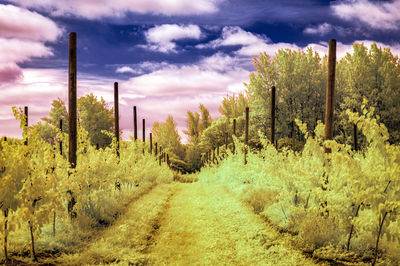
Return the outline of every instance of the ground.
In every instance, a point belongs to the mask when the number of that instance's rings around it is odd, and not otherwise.
[[[57,259],[57,263],[74,264],[93,264],[108,263],[128,265],[315,265],[314,261],[290,246],[290,241],[260,218],[247,206],[242,203],[222,185],[195,183],[186,184],[180,183],[160,185],[133,203],[129,207],[127,212],[114,224],[104,231],[80,253],[62,256]]]

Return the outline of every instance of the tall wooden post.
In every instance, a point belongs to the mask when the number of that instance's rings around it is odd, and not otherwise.
[[[136,142],[137,138],[137,115],[136,106],[133,107],[133,111],[134,127],[134,139]]]
[[[145,119],[142,119],[142,132],[143,130],[142,139],[143,143],[145,143]]]
[[[114,110],[115,128],[116,146],[116,153],[118,157],[120,156],[119,151],[120,144],[119,141],[119,105],[118,88],[118,84],[116,81],[114,84]]]
[[[60,150],[60,155],[63,155],[63,150],[62,141],[61,139],[59,144]],[[59,128],[62,134],[63,129],[63,125],[62,118],[59,123]]]
[[[333,137],[333,132],[334,98],[335,77],[336,55],[336,40],[332,38],[329,42],[328,63],[328,74],[326,94],[326,101],[325,124],[325,140],[331,140]],[[325,153],[330,153],[331,149],[325,147]]]
[[[142,133],[143,149],[143,154],[145,154],[145,119],[142,119]]]
[[[232,140],[232,144],[233,144],[232,149],[233,155],[235,152],[235,145],[233,141],[233,136],[236,136],[236,119],[233,119],[233,127]]]
[[[275,86],[272,86],[271,91],[271,142],[273,146],[275,143],[275,108],[276,110],[275,105],[276,101],[275,100],[276,94],[276,90]]]
[[[77,161],[77,153],[76,155],[77,147],[77,36],[76,32],[71,32],[69,36],[69,70],[68,87],[69,91],[68,95],[69,109],[69,161],[71,168],[75,168]]]
[[[150,135],[150,154],[152,154],[153,145],[152,142],[152,133],[148,134]]]
[[[249,123],[249,107],[246,107],[245,112],[245,142],[244,159],[244,163],[246,166],[247,162],[247,151],[248,139]]]
[[[357,126],[355,123],[353,126],[353,138],[354,150],[357,151],[358,149],[358,145],[357,141],[358,142],[357,130]],[[355,109],[354,107],[353,112],[356,112],[356,108]]]
[[[28,131],[28,106],[25,106],[24,109],[25,121],[25,125],[24,130],[23,128],[25,134],[28,134],[27,129]],[[24,145],[28,145],[28,139],[29,138],[25,137]]]

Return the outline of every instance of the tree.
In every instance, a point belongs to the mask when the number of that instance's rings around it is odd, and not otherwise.
[[[276,98],[277,104],[277,110],[276,117],[277,121],[276,132],[280,138],[290,136],[295,138],[295,125],[294,120],[297,118],[307,123],[310,128],[315,125],[317,120],[322,120],[324,112],[324,103],[326,80],[326,67],[317,53],[310,48],[305,51],[299,50],[282,49],[277,52],[274,58],[265,53],[260,53],[259,57],[254,59],[254,65],[256,72],[250,74],[250,82],[246,85],[249,97],[249,105],[251,112],[250,130],[253,135],[260,130],[265,136],[269,136],[270,118],[270,90],[273,85],[277,88]]]
[[[101,131],[105,130],[110,132],[114,132],[114,112],[112,108],[108,110],[106,103],[104,99],[97,100],[97,97],[92,94],[90,94],[79,98],[77,103],[78,107],[79,115],[79,120],[82,127],[88,132],[90,140],[92,145],[98,145],[103,148],[107,146],[112,142],[112,138]]]
[[[63,123],[63,132],[68,133],[69,131],[69,126],[68,121],[69,121],[68,117],[68,113],[64,102],[59,98],[58,99],[53,101],[51,105],[52,105],[50,112],[50,117],[48,117],[40,118],[48,124],[58,128],[60,123],[61,119]]]
[[[181,138],[176,128],[176,123],[171,115],[169,115],[164,123],[155,122],[152,129],[153,137],[154,141],[158,143],[162,147],[164,152],[165,151],[170,154],[171,158],[176,158],[181,159],[185,158],[184,149],[181,143]]]
[[[88,133],[92,145],[98,145],[103,148],[111,144],[112,138],[101,132],[105,130],[113,133],[114,119],[113,108],[109,109],[103,98],[99,100],[92,94],[91,94],[78,98],[78,117],[80,124]],[[68,113],[64,102],[59,98],[53,101],[49,116],[41,119],[46,122],[45,124],[39,123],[35,125],[43,139],[52,142],[54,141],[56,134],[55,128],[59,128],[60,120],[63,120],[63,132],[68,134]]]
[[[243,93],[239,93],[239,94],[236,98],[234,95],[225,97],[224,98],[219,109],[218,109],[221,114],[228,118],[236,118],[243,115],[248,104],[248,100],[244,94]]]
[[[212,119],[208,110],[203,104],[200,104],[199,107],[201,115],[201,117],[200,130],[202,131],[206,129],[211,125]]]
[[[394,56],[388,48],[383,49],[379,47],[374,43],[368,48],[362,44],[353,44],[353,54],[348,53],[339,63],[339,68],[342,73],[343,79],[342,85],[343,95],[343,100],[340,106],[339,115],[340,123],[343,128],[344,140],[349,141],[352,133],[345,110],[355,108],[359,113],[361,110],[361,103],[364,98],[367,99],[369,104],[375,108],[375,113],[380,116],[380,121],[386,125],[390,134],[389,142],[396,143],[400,142],[400,119],[398,115],[400,107],[398,103],[400,96],[400,62],[398,56]]]

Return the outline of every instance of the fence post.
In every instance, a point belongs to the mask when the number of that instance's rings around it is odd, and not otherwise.
[[[328,74],[326,94],[326,101],[325,124],[325,140],[332,140],[333,136],[334,102],[335,73],[336,61],[336,40],[332,38],[329,42],[328,65]],[[325,152],[330,154],[331,149],[325,147]]]
[[[60,155],[64,155],[63,154],[62,139],[61,139],[59,144],[60,150]],[[61,118],[59,125],[59,129],[60,129],[62,135],[63,127],[63,123]]]
[[[246,107],[245,114],[245,141],[244,158],[244,163],[246,166],[247,162],[247,152],[248,138],[249,122],[249,107]]]
[[[134,106],[133,109],[134,126],[134,139],[136,142],[137,138],[137,115],[136,106]]]
[[[145,152],[145,119],[142,119],[142,139],[144,147],[143,148],[143,155]]]
[[[114,85],[114,112],[115,128],[116,146],[116,153],[118,157],[120,156],[119,151],[120,144],[119,141],[119,106],[118,87],[118,82],[115,82]]]
[[[357,126],[355,123],[353,126],[353,136],[354,150],[357,151],[358,149],[358,145]],[[353,110],[353,112],[357,112],[355,107]]]
[[[152,133],[148,134],[150,135],[150,154],[152,154],[153,145],[152,142]]]
[[[77,36],[76,32],[71,32],[69,36],[69,72],[68,85],[69,91],[68,95],[69,109],[69,161],[71,168],[75,168],[77,161],[77,153],[76,155],[77,147],[77,47]]]
[[[28,128],[28,106],[26,106],[24,107],[25,123],[24,130],[25,134],[29,133],[27,132]],[[28,145],[28,139],[29,138],[25,137],[24,145]]]
[[[235,154],[235,145],[233,141],[233,136],[236,136],[236,119],[233,119],[233,126],[232,141],[232,145],[233,143],[232,150],[233,154]]]
[[[275,108],[276,110],[275,105],[276,101],[275,100],[276,94],[276,90],[275,86],[272,86],[271,91],[271,142],[273,146],[275,143]],[[277,148],[276,146],[275,144],[275,148]]]

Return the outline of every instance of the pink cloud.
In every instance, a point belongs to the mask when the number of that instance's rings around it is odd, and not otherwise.
[[[47,41],[55,41],[62,32],[53,21],[35,12],[32,12],[22,8],[10,5],[0,5],[0,82],[13,82],[22,78],[23,74],[18,64],[28,61],[34,57],[46,57],[54,55],[51,50],[43,44]]]
[[[0,5],[0,37],[11,38],[24,39],[34,41],[38,41],[42,42],[49,41],[54,41],[58,38],[62,31],[53,21],[35,12],[30,11],[22,8],[11,5]]]
[[[224,0],[196,0],[198,1],[186,0],[163,1],[155,0],[99,0],[95,1],[91,0],[72,0],[68,1],[50,0],[43,1],[29,0],[9,0],[12,2],[24,7],[44,10],[51,13],[56,16],[78,16],[90,19],[95,19],[108,16],[115,16],[119,17],[124,15],[128,12],[147,13],[151,13],[169,15],[209,14],[218,11],[218,4]]]
[[[21,63],[29,60],[33,57],[47,57],[53,55],[51,49],[47,47],[42,43],[33,41],[17,39],[6,39],[0,37],[0,52],[1,56],[0,59],[0,63],[11,63],[9,62],[17,63]]]
[[[2,82],[6,83],[15,81],[20,78],[22,77],[22,72],[21,70],[16,64],[12,63],[8,63],[4,64],[0,64],[0,82]]]
[[[374,2],[366,0],[353,0],[351,1],[348,0],[344,1],[338,1],[331,5],[331,7],[335,15],[343,19],[348,20],[356,19],[376,29],[398,29],[400,20],[400,1],[396,0],[388,2]]]

